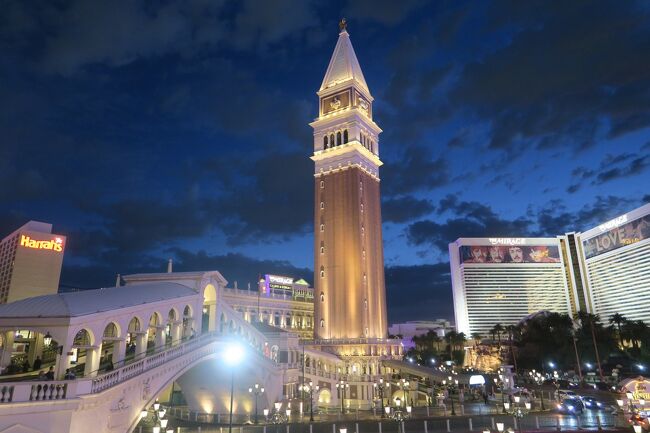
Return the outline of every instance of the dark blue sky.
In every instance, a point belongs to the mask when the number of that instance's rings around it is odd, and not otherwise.
[[[317,114],[317,92],[336,42],[339,17],[347,16],[351,38],[375,102],[375,119],[381,128],[383,215],[389,314],[392,321],[453,316],[446,244],[461,236],[532,236],[584,230],[650,200],[650,9],[647,2],[593,1],[550,2],[374,1],[242,0],[134,1],[6,1],[0,8],[0,231],[5,234],[32,218],[53,223],[56,232],[69,235],[62,279],[65,286],[93,287],[113,285],[115,274],[163,270],[168,257],[174,258],[176,270],[217,269],[241,287],[267,271],[312,278],[312,132],[308,124]]]

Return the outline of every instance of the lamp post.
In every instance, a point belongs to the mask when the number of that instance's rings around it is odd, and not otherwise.
[[[314,390],[318,391],[320,388],[318,385],[314,386],[312,381],[311,381],[306,385],[302,385],[302,390],[308,393],[309,393],[310,411],[310,422],[314,422],[313,408],[314,404],[313,395]]]
[[[497,377],[493,379],[496,386],[500,388],[502,400],[502,413],[506,414],[504,403],[505,403],[504,392],[504,386],[505,384],[504,379],[502,374],[499,374],[498,380]]]
[[[406,379],[402,378],[397,384],[403,392],[405,405],[408,406],[408,399],[407,392],[409,388],[410,383]]]
[[[453,380],[452,376],[448,376],[448,380],[443,380],[442,384],[445,386],[448,392],[451,402],[452,408],[451,415],[454,416],[456,415],[453,394],[458,384],[458,380]]]
[[[241,361],[244,355],[244,350],[242,346],[236,343],[229,343],[225,348],[222,354],[223,359],[226,364],[231,367],[231,384],[230,397],[229,420],[229,427],[228,432],[232,433],[233,404],[234,402],[234,369],[237,364]]]
[[[378,383],[374,383],[374,388],[378,391],[381,402],[381,418],[385,418],[384,399],[383,392],[385,387],[383,378],[380,378]]]
[[[341,380],[336,384],[336,388],[339,390],[341,398],[341,413],[343,414],[345,413],[344,406],[345,395],[346,389],[348,389],[350,384],[343,380]]]
[[[522,425],[521,421],[525,415],[529,413],[531,409],[531,402],[523,402],[520,396],[514,396],[514,402],[512,405],[508,402],[504,403],[504,408],[506,412],[514,417],[517,421],[518,428],[520,433],[522,432]]]
[[[265,390],[263,386],[262,388],[258,383],[255,383],[253,387],[249,387],[249,393],[252,393],[255,397],[255,414],[254,423],[258,425],[258,396],[264,393]]]
[[[169,420],[165,418],[166,412],[165,408],[161,408],[160,402],[156,401],[151,408],[153,413],[151,423],[153,424],[152,429],[152,433],[161,433],[162,430],[167,433],[171,432],[173,433],[173,429],[167,429]],[[140,419],[145,420],[149,414],[149,410],[143,409],[140,414]]]
[[[541,410],[544,411],[545,409],[542,386],[544,381],[544,379],[541,373],[533,371],[533,378],[538,385],[539,387]]]
[[[270,419],[271,423],[276,424],[281,424],[285,422],[288,422],[289,418],[284,414],[281,412],[282,402],[276,402],[275,401],[274,406],[275,411],[271,413]],[[288,409],[287,411],[289,415],[290,414],[290,410]],[[269,412],[265,409],[265,414]]]

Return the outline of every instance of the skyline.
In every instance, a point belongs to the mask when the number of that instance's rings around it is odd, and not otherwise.
[[[11,146],[0,146],[0,197],[7,207],[0,215],[0,230],[7,235],[31,218],[48,222],[68,239],[61,284],[78,287],[110,286],[118,274],[164,270],[171,256],[175,270],[217,270],[243,288],[261,273],[283,273],[313,281],[311,136],[308,124],[318,113],[316,94],[336,40],[339,16],[346,15],[352,41],[375,102],[375,119],[383,127],[381,168],[388,305],[390,322],[453,316],[446,245],[459,237],[497,236],[502,237],[554,236],[570,230],[583,231],[650,201],[647,189],[650,160],[649,60],[638,54],[650,48],[647,4],[602,2],[597,9],[583,3],[522,5],[505,2],[484,3],[360,2],[309,3],[285,1],[261,6],[252,2],[196,3],[147,6],[125,1],[120,8],[104,3],[69,2],[39,8],[13,1],[0,15],[0,79],[9,85],[1,87],[0,133]]]

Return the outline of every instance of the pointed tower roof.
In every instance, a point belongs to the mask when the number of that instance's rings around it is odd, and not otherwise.
[[[370,93],[354,50],[347,32],[344,25],[343,25],[335,48],[321,86],[319,92],[323,91],[344,81],[353,80],[364,90],[369,94]]]

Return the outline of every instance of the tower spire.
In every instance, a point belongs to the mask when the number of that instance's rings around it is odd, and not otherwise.
[[[366,97],[370,98],[370,93],[350,39],[348,32],[346,31],[347,23],[344,17],[339,24],[340,31],[338,40],[328,66],[326,73],[319,91],[319,93],[325,91],[341,84],[355,84],[360,88],[367,93]]]

